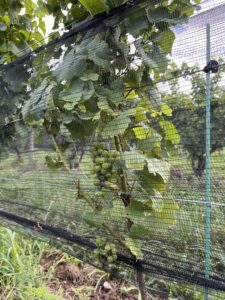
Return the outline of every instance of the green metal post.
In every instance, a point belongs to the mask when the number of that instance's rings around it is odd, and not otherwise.
[[[206,129],[205,127],[206,143],[205,145],[206,149],[206,163],[205,186],[205,279],[209,279],[210,266],[211,236],[210,232],[211,228],[211,181],[211,168],[210,153],[211,143],[210,139],[211,135],[211,131],[210,110],[211,95],[210,88],[211,84],[210,71],[206,75]],[[206,30],[207,48],[207,64],[210,62],[211,54],[210,28],[210,24],[207,24]],[[205,292],[205,300],[209,300],[208,290],[206,287]]]

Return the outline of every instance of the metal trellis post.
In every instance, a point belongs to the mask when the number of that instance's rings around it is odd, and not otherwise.
[[[210,88],[211,84],[210,71],[206,75],[206,124],[205,131],[206,141],[205,145],[206,149],[206,163],[205,186],[205,279],[209,279],[210,266],[211,236],[210,229],[211,231],[211,174],[211,170],[210,151],[211,145],[210,147],[211,141],[210,142],[211,132],[210,109],[211,95]],[[211,52],[210,29],[210,24],[207,24],[206,30],[207,50],[207,65],[210,61],[211,57]],[[205,300],[209,300],[208,289],[207,287],[205,290]]]

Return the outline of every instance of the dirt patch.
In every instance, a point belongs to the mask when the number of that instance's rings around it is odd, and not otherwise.
[[[65,300],[138,300],[138,290],[134,287],[130,287],[121,280],[112,277],[102,271],[98,270],[91,266],[86,264],[75,264],[63,260],[63,255],[56,252],[45,253],[44,254],[40,262],[40,268],[41,272],[48,272],[51,268],[52,275],[47,283],[50,290],[54,293],[58,292],[62,293]],[[160,299],[157,297],[149,296],[149,299]]]

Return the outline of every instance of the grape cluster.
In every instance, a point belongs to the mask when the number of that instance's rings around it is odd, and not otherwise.
[[[116,253],[117,253],[115,245],[113,243],[109,243],[106,238],[99,238],[97,239],[96,240],[96,248],[94,251],[94,256],[96,263],[107,264],[110,266],[111,264],[117,260],[117,256]]]
[[[94,185],[99,187],[100,189],[105,188],[112,188],[112,190],[115,186],[114,177],[115,179],[115,171],[113,170],[113,166],[116,161],[120,158],[120,152],[113,150],[109,150],[105,149],[103,144],[99,143],[94,145],[92,152],[92,158],[94,163],[93,172],[95,175],[96,173],[96,178],[94,182]]]

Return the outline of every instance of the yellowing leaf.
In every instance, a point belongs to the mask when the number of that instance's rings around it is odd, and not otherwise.
[[[172,110],[168,105],[164,103],[162,106],[161,111],[161,112],[167,116],[172,116]]]
[[[174,144],[179,144],[180,140],[180,136],[177,131],[175,127],[171,122],[167,121],[163,121],[159,122],[159,123],[161,127],[164,130],[165,134],[165,139],[170,141]]]
[[[146,111],[143,107],[139,106],[136,108],[136,110],[135,117],[137,121],[142,121],[149,122],[149,121],[146,116]]]
[[[141,139],[145,139],[147,138],[152,134],[152,130],[147,128],[141,127],[143,126],[140,126],[133,128],[133,131],[136,137],[137,138],[143,140]]]
[[[133,90],[128,94],[125,93],[125,96],[127,100],[129,99],[133,99],[137,97],[137,95],[135,91],[136,90]]]

